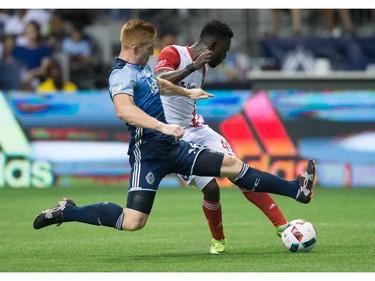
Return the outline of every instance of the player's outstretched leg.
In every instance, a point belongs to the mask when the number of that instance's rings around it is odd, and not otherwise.
[[[124,213],[122,207],[110,202],[105,202],[83,206],[76,206],[73,200],[64,198],[63,200],[58,202],[58,205],[43,212],[36,217],[33,225],[35,229],[40,229],[48,226],[54,224],[60,225],[61,223],[74,221],[100,226],[106,226],[115,228],[122,231],[122,225]]]
[[[282,178],[269,173],[258,170],[251,167],[244,163],[242,163],[242,169],[238,175],[231,179],[232,182],[241,188],[244,188],[251,191],[262,192],[266,192],[291,197],[302,203],[308,203],[311,201],[313,194],[314,182],[316,175],[315,164],[313,160],[309,160],[306,171],[296,180],[292,181],[288,181]]]

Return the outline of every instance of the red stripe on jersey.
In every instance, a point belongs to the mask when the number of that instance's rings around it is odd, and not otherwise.
[[[176,70],[180,64],[180,57],[179,53],[177,49],[171,45],[166,47],[165,47],[161,52],[158,58],[158,59],[154,72],[160,71],[162,69],[169,69]]]

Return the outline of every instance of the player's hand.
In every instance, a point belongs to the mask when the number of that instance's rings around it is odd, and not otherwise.
[[[171,124],[163,124],[160,131],[164,134],[167,135],[174,136],[176,139],[177,140],[181,139],[183,136],[185,131],[183,127],[179,125]]]
[[[198,100],[210,98],[214,97],[214,95],[207,92],[200,88],[196,88],[198,89],[189,89],[189,98],[193,100]]]
[[[201,53],[193,63],[194,68],[197,70],[201,68],[211,60],[212,55],[212,51],[208,49],[206,49]]]

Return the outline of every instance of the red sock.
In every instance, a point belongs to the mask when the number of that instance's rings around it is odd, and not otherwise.
[[[202,205],[203,211],[208,222],[209,227],[212,237],[213,238],[217,240],[221,240],[225,238],[223,230],[222,220],[222,216],[221,203],[219,202],[212,202],[205,200],[204,199]]]
[[[251,202],[259,208],[269,219],[275,227],[286,224],[288,222],[287,221],[279,208],[274,200],[268,193],[256,192],[246,191],[242,191],[245,197]]]

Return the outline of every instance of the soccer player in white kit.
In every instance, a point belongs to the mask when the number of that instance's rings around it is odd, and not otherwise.
[[[226,54],[229,50],[233,33],[231,29],[226,23],[216,20],[212,20],[203,27],[198,41],[190,46],[169,45],[161,51],[154,72],[156,76],[168,80],[185,88],[202,88],[209,66],[213,68],[218,65],[226,58]],[[195,101],[181,96],[161,96],[166,117],[168,123],[182,125],[185,129],[184,140],[196,142],[217,151],[234,154],[227,140],[204,123],[203,117],[197,113]],[[214,177],[191,176],[187,177],[179,175],[187,184],[196,185],[204,194],[202,207],[207,220],[212,237],[212,243],[209,252],[213,254],[225,253],[227,244],[223,229],[220,199],[220,189]],[[276,232],[279,236],[288,223],[273,198],[267,193],[248,192],[248,190],[240,189],[246,198],[264,212],[276,228]]]

